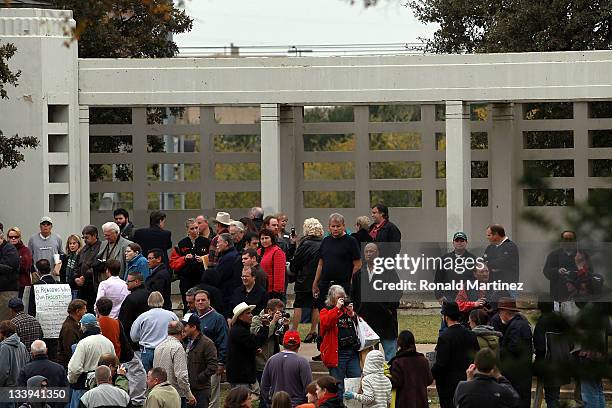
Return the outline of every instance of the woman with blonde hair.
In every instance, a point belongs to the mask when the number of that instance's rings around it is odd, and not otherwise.
[[[302,308],[312,309],[311,320],[311,327],[309,333],[303,341],[307,343],[315,341],[317,336],[317,325],[319,321],[319,313],[318,309],[313,307],[312,285],[316,273],[319,257],[319,248],[321,244],[324,232],[323,227],[319,220],[315,218],[307,218],[303,224],[303,236],[298,242],[296,250],[290,262],[290,269],[295,275],[295,284],[294,288],[295,292],[294,311],[292,321],[292,326],[294,330],[298,330],[298,326],[301,320],[302,312]]]
[[[19,277],[19,297],[21,298],[24,292],[24,288],[31,285],[31,274],[33,263],[33,258],[32,253],[28,247],[21,240],[22,235],[21,230],[17,227],[10,227],[6,235],[7,240],[17,249],[20,258]]]
[[[79,253],[83,247],[83,242],[80,236],[73,234],[68,237],[66,241],[65,254],[60,255],[61,264],[59,272],[60,282],[63,283],[68,283],[73,282],[77,264],[77,258]],[[76,298],[76,292],[79,287],[72,287],[73,295],[73,299]]]

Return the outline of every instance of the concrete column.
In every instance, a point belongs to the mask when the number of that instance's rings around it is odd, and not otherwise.
[[[262,207],[265,214],[275,213],[281,210],[282,206],[281,192],[282,190],[281,175],[283,170],[281,167],[281,136],[280,113],[280,105],[276,104],[260,104],[261,118],[261,195]]]
[[[80,163],[78,166],[78,170],[74,173],[78,181],[78,185],[80,189],[80,197],[76,197],[80,205],[80,220],[88,220],[81,225],[85,225],[90,223],[90,199],[89,176],[89,106],[79,106],[79,156],[78,158]],[[76,231],[78,234],[80,231]]]
[[[469,105],[461,101],[446,101],[446,180],[447,202],[446,210],[447,214],[447,236],[449,240],[456,231],[465,231],[470,237],[471,233],[471,178],[470,121]]]
[[[83,149],[88,149],[87,140],[82,144],[78,95],[78,47],[76,41],[65,47],[71,27],[75,24],[70,11],[17,8],[0,8],[0,39],[2,43],[13,43],[17,49],[15,56],[8,62],[12,71],[21,70],[18,88],[6,87],[10,99],[0,101],[0,127],[5,135],[35,136],[42,142],[36,150],[24,150],[25,161],[15,169],[3,169],[0,179],[0,191],[6,192],[0,199],[0,213],[5,226],[17,225],[22,228],[25,242],[38,228],[38,221],[46,214],[54,220],[54,231],[65,237],[72,233],[80,233],[82,226],[89,222],[88,157],[84,158]]]
[[[517,153],[517,144],[521,140],[515,136],[515,128],[514,105],[510,103],[493,103],[492,108],[492,131],[489,137],[489,149],[491,153],[490,166],[490,179],[493,180],[489,196],[489,204],[491,208],[491,222],[503,225],[507,235],[512,238],[516,225],[516,209],[517,189],[516,161]]]

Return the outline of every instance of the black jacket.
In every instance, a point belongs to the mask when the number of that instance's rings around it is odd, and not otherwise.
[[[379,246],[379,252],[381,257],[394,256],[400,252],[401,248],[401,233],[398,227],[393,223],[387,219],[385,223],[378,232],[374,242],[387,243],[386,245]],[[372,224],[368,230],[373,230],[376,224]]]
[[[568,252],[561,248],[558,248],[552,252],[547,256],[543,271],[544,276],[549,280],[550,293],[553,300],[558,301],[564,301],[568,299],[569,293],[566,286],[566,279],[563,275],[559,274],[559,269],[564,268],[569,271],[577,271],[577,267],[575,261],[576,251],[575,249]],[[591,265],[589,265],[589,269],[592,270]]]
[[[129,295],[124,300],[119,311],[118,319],[123,325],[125,332],[129,337],[132,325],[138,316],[149,310],[148,303],[148,298],[151,292],[146,288],[144,284],[141,285],[133,289]],[[131,342],[132,350],[139,350],[139,345],[135,342]]]
[[[472,381],[461,381],[457,387],[454,398],[454,407],[459,408],[513,408],[518,406],[519,396],[507,379],[503,377],[496,379],[494,377],[476,373]]]
[[[319,259],[319,248],[323,239],[315,236],[307,236],[301,239],[290,262],[290,269],[295,275],[295,292],[311,292],[312,288],[312,284],[314,280]]]
[[[19,289],[18,277],[19,273],[20,259],[19,254],[14,245],[5,240],[0,245],[0,291],[18,291]]]
[[[31,294],[29,299],[28,310],[28,314],[34,317],[36,316],[35,290],[35,285],[53,284],[57,283],[53,277],[49,273],[40,277],[40,280],[33,284],[31,290]]]
[[[75,270],[72,284],[78,289],[78,298],[85,300],[87,303],[87,309],[89,313],[93,313],[97,292],[97,288],[98,280],[94,273],[92,266],[94,262],[98,259],[98,255],[101,245],[101,241],[98,240],[95,244],[90,246],[86,244],[80,252],[77,258],[77,265]],[[74,279],[82,276],[86,278],[83,286],[78,286],[74,283]]]
[[[473,361],[474,356],[479,349],[477,338],[470,330],[459,324],[456,324],[449,327],[439,336],[436,348],[436,359],[431,371],[436,382],[436,386],[442,407],[452,406],[452,402],[456,386],[461,381],[466,380],[466,370]]]
[[[526,408],[529,407],[531,396],[532,374],[531,368],[532,360],[532,333],[530,325],[527,319],[522,314],[517,314],[506,324],[502,324],[501,330],[502,336],[500,346],[500,368],[501,372],[510,382],[519,394],[521,398],[521,406]]]
[[[178,268],[173,261],[172,267],[174,271],[179,277],[183,288],[186,288],[185,291],[201,282],[202,276],[204,269],[203,264],[193,259],[188,259],[183,262],[177,262],[183,266]],[[201,237],[197,237],[193,243],[189,237],[186,237],[179,241],[173,250],[180,257],[184,257],[189,254],[196,256],[203,256],[207,254],[210,242],[207,238]]]
[[[367,265],[364,265],[353,277],[351,284],[351,291],[350,296],[356,313],[364,319],[379,336],[382,339],[396,339],[398,335],[398,320],[397,311],[402,294],[402,291],[392,291],[388,289],[383,291],[374,290],[374,284],[376,280],[380,280],[385,283],[399,283],[399,278],[395,270],[384,270],[381,275],[374,274],[371,283],[368,280],[368,276]]]
[[[134,236],[135,228],[132,222],[128,220],[128,222],[125,226],[125,227],[121,228],[120,235],[124,238],[131,241],[134,241]]]
[[[163,263],[169,268],[169,260],[167,251],[172,248],[171,232],[160,228],[157,226],[156,227],[142,228],[135,231],[134,236],[134,241],[140,245],[142,249],[142,254],[146,256],[149,250],[156,248],[162,250],[163,256]]]
[[[150,292],[159,291],[162,295],[164,299],[164,304],[163,308],[167,310],[172,310],[171,293],[171,275],[164,263],[162,263],[153,271],[152,271],[145,281],[145,286]]]
[[[59,364],[49,360],[46,355],[38,355],[30,362],[25,365],[20,372],[17,385],[25,387],[27,384],[27,380],[34,376],[39,375],[43,376],[48,379],[48,387],[64,387],[68,386],[66,373],[65,369]]]
[[[237,319],[230,329],[229,334],[226,370],[227,368],[227,380],[229,383],[254,384],[256,381],[256,369],[255,358],[257,349],[264,345],[268,337],[268,327],[262,326],[261,330],[256,334],[250,333],[250,325],[245,323]]]
[[[559,386],[570,382],[570,351],[571,347],[568,335],[569,325],[565,319],[558,313],[545,313],[538,320],[535,326],[533,334],[533,342],[535,353],[534,370],[534,374],[543,379],[546,386]],[[549,340],[547,345],[547,332]]]
[[[234,290],[230,303],[230,307],[225,312],[226,318],[231,318],[233,309],[234,307],[242,302],[256,306],[252,313],[257,316],[266,306],[268,299],[267,291],[255,283],[255,284],[251,292],[247,293],[244,284]]]
[[[234,290],[242,285],[241,275],[243,264],[242,266],[241,257],[233,246],[221,254],[215,269],[215,272],[217,276],[218,286],[222,294],[224,301],[224,309],[226,313],[231,312],[230,307],[232,297]]]
[[[499,246],[491,244],[486,249],[483,257],[490,271],[490,281],[498,280],[499,279],[505,283],[514,283],[519,282],[519,253],[517,245],[509,239],[507,239]]]
[[[455,260],[460,257],[453,251],[452,251],[443,255],[440,267],[436,269],[434,280],[435,283],[448,283],[454,281],[474,280],[473,272],[474,268],[465,268],[462,273]],[[451,290],[446,291],[434,290],[434,294],[437,300],[445,296],[448,302],[454,302],[457,295],[457,291]],[[462,256],[463,260],[474,259],[474,264],[469,265],[475,265],[475,261],[476,257],[473,254],[466,250]],[[453,269],[443,267],[451,264],[445,260],[452,259],[452,264],[456,267]]]
[[[355,239],[359,242],[361,250],[363,251],[362,245],[374,241],[372,237],[369,235],[369,231],[365,229],[359,229],[358,231],[351,234]]]

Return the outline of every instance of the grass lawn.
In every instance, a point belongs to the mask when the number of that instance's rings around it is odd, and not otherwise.
[[[431,315],[421,314],[414,315],[407,312],[400,312],[398,317],[399,331],[405,330],[409,330],[413,332],[417,343],[427,343],[434,344],[437,342],[438,332],[440,325],[440,314],[429,314]],[[300,324],[299,328],[299,332],[302,339],[307,335],[310,329],[310,324]]]

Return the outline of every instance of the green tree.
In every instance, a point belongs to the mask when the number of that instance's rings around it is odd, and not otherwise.
[[[13,169],[17,167],[20,162],[24,161],[24,156],[20,149],[29,148],[35,148],[39,145],[39,141],[36,137],[30,136],[5,136],[0,129],[0,169],[9,167]],[[11,42],[0,46],[0,99],[8,99],[8,94],[5,88],[6,84],[16,87],[18,84],[18,79],[20,75],[20,71],[16,72],[12,72],[8,65],[8,60],[13,57],[16,51],[16,47]]]
[[[612,44],[612,0],[555,0],[547,1],[515,0],[493,2],[485,0],[414,0],[409,3],[416,16],[421,22],[438,24],[439,28],[434,34],[433,39],[427,40],[427,50],[439,53],[480,53],[583,50],[610,49]]]
[[[193,20],[183,11],[174,6],[172,0],[54,0],[53,4],[56,8],[73,10],[73,15],[77,24],[72,34],[79,42],[79,57],[84,58],[166,58],[176,56],[178,48],[171,35],[191,31]]]

